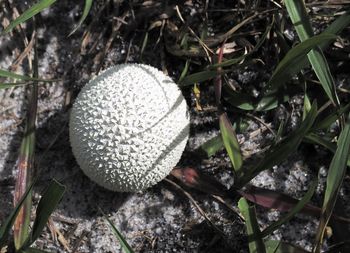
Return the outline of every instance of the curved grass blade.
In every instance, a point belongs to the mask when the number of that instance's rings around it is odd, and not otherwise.
[[[36,210],[36,217],[33,226],[30,238],[25,244],[24,249],[28,247],[38,238],[45,226],[50,216],[55,209],[62,198],[65,191],[65,186],[56,181],[57,180],[52,180],[52,181],[45,191],[43,195],[40,200]]]
[[[332,124],[342,115],[350,109],[350,104],[347,104],[347,105],[340,108],[339,110],[335,111],[323,119],[318,122],[316,122],[314,128],[313,126],[313,130],[320,130],[329,128],[331,125]]]
[[[330,24],[321,34],[338,34],[345,28],[350,24],[350,12],[348,11],[347,11]],[[304,68],[310,65],[310,63],[306,55],[303,60],[299,63],[300,69]],[[331,42],[332,41],[327,41],[329,42],[323,42],[318,46],[323,50],[329,46]]]
[[[259,173],[264,170],[270,169],[275,165],[284,161],[291,154],[296,151],[299,145],[304,137],[310,130],[316,118],[317,114],[317,106],[316,102],[314,102],[307,116],[298,129],[294,130],[291,134],[274,146],[271,149],[257,166],[247,170],[245,174],[238,180],[237,184],[238,188],[242,187]]]
[[[5,34],[9,32],[18,25],[22,23],[31,18],[40,12],[44,9],[47,8],[53,4],[57,0],[41,0],[28,9],[22,14],[8,25],[1,34],[1,35]]]
[[[1,225],[0,230],[0,250],[5,244],[5,240],[6,240],[13,225],[18,214],[26,200],[32,194],[30,194],[32,190],[34,183],[33,181],[32,184],[31,184],[18,202],[16,206],[9,216],[7,218]]]
[[[77,25],[76,26],[70,33],[68,36],[70,36],[74,33],[76,32],[76,31],[82,24],[86,18],[91,8],[93,1],[91,0],[85,0],[85,4],[82,16],[80,18]]]
[[[311,64],[327,95],[333,103],[334,105],[339,106],[340,103],[336,91],[336,87],[327,62],[324,55],[322,51],[319,47],[314,47],[308,54],[308,58]],[[300,39],[302,42],[307,40],[313,36],[313,32],[309,18],[306,11],[305,5],[303,0],[286,0],[285,3],[287,10]],[[321,42],[326,44],[326,41]],[[319,42],[318,46],[322,44]]]
[[[281,103],[283,103],[289,101],[289,96],[287,93],[274,90],[270,90],[263,95],[255,106],[255,111],[266,111],[271,110],[275,108]]]
[[[286,223],[304,208],[306,204],[310,201],[316,189],[318,181],[314,180],[311,184],[308,191],[307,192],[304,196],[286,215],[282,217],[277,221],[273,223],[261,232],[261,236],[264,237],[270,234],[281,226]]]
[[[314,247],[313,252],[320,252],[320,248],[322,243],[325,230],[333,211],[334,206],[336,201],[339,190],[345,176],[346,166],[349,157],[350,147],[350,115],[349,113],[345,126],[340,135],[338,139],[338,146],[329,168],[327,179],[326,189],[324,199],[320,221],[317,233]]]
[[[291,244],[279,241],[273,240],[268,240],[264,242],[266,246],[266,252],[269,253],[309,253],[309,252],[301,248]]]
[[[235,132],[228,118],[226,113],[222,113],[219,117],[220,130],[223,142],[227,152],[229,156],[234,169],[238,176],[241,172],[241,168],[243,162],[240,148]]]
[[[115,236],[116,236],[120,243],[122,248],[125,253],[134,253],[133,249],[131,247],[120,232],[118,230],[115,226],[110,220],[107,216],[102,210],[100,207],[99,210],[103,215],[104,217],[105,218],[112,229],[113,232]]]
[[[308,52],[312,49],[316,47],[321,43],[330,41],[336,39],[336,35],[330,34],[322,34],[320,35],[314,36],[302,42],[296,46],[291,49],[281,61],[278,65],[273,74],[268,84],[271,90],[275,90],[289,80],[292,76],[300,71],[299,63]]]
[[[187,59],[184,67],[184,68],[181,73],[180,77],[178,81],[178,83],[181,83],[187,74],[188,73],[189,65],[190,61],[188,60]]]
[[[238,203],[238,207],[240,211],[245,219],[249,245],[249,249],[250,253],[262,253],[266,252],[264,243],[261,237],[260,231],[256,217],[256,214],[255,209],[253,206],[249,206],[248,202],[243,198],[241,198]]]
[[[314,133],[309,133],[311,134],[306,135],[304,139],[304,141],[322,146],[334,153],[336,152],[337,146],[336,144],[326,139],[321,137]],[[350,166],[350,157],[347,162],[347,166]]]
[[[206,70],[208,71],[203,71],[192,74],[185,77],[182,80],[179,84],[181,85],[179,86],[184,86],[191,85],[195,83],[198,83],[212,79],[216,77],[221,74],[227,73],[230,71],[228,70],[223,70],[219,72],[220,71],[214,70]]]

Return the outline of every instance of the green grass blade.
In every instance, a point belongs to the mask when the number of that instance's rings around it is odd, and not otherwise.
[[[41,199],[40,200],[36,210],[36,217],[34,222],[30,239],[26,242],[25,247],[29,246],[38,238],[45,226],[50,216],[55,209],[62,198],[65,191],[65,186],[64,186],[55,180],[53,180],[45,191]]]
[[[3,89],[11,88],[14,87],[26,85],[31,83],[25,82],[19,82],[17,83],[0,83],[0,90]]]
[[[215,69],[219,67],[227,67],[238,63],[242,61],[249,56],[250,56],[257,51],[262,46],[265,41],[267,36],[270,32],[272,28],[275,21],[273,17],[272,21],[267,27],[264,33],[259,40],[255,46],[253,50],[246,54],[245,54],[233,59],[222,61],[224,62],[214,64],[210,66],[210,69]]]
[[[115,226],[110,220],[107,216],[107,215],[103,213],[103,212],[99,207],[100,212],[101,212],[108,223],[112,229],[113,232],[115,236],[116,236],[120,243],[122,248],[125,253],[134,253],[133,249],[131,247],[120,232],[118,230]]]
[[[47,82],[54,82],[58,80],[48,80],[37,78],[35,78],[18,74],[14,73],[9,71],[3,70],[0,69],[0,77],[3,77],[17,79],[26,81],[30,81]]]
[[[191,85],[195,83],[198,83],[212,79],[218,76],[219,72],[214,70],[206,70],[208,71],[203,71],[192,74],[185,77],[182,80],[179,84],[181,85],[179,86],[184,86]],[[230,71],[226,71],[222,70],[220,73],[223,74],[228,72]]]
[[[4,222],[1,224],[0,231],[0,250],[5,244],[5,242],[14,223],[18,214],[26,200],[32,194],[30,194],[32,190],[34,182],[28,187],[28,188],[19,201],[14,209]]]
[[[218,135],[209,140],[203,144],[202,144],[200,148],[206,153],[208,157],[212,156],[213,155],[219,150],[222,148],[223,148],[223,143],[221,135]]]
[[[261,236],[264,237],[270,234],[281,226],[286,223],[304,208],[304,207],[311,199],[316,189],[318,181],[314,180],[311,184],[308,191],[307,192],[304,196],[287,214],[282,217],[277,221],[273,223],[261,232]]]
[[[335,21],[326,28],[321,34],[338,34],[345,28],[350,24],[350,12],[346,12],[335,20]],[[307,56],[304,56],[302,60],[298,63],[299,68],[298,72],[302,69],[307,67],[311,64],[310,63]],[[320,43],[319,47],[323,50],[329,46],[331,42],[332,41],[326,41],[321,43]],[[281,34],[277,32],[277,35],[281,36]]]
[[[179,78],[178,83],[181,83],[187,74],[188,73],[189,65],[190,61],[188,59],[185,64],[184,69],[183,69]]]
[[[336,92],[336,88],[328,64],[322,51],[319,47],[315,47],[308,54],[308,58],[317,76],[321,83],[323,88],[333,104],[339,106],[339,100]],[[300,39],[302,42],[307,40],[313,36],[313,32],[309,18],[303,0],[286,0],[285,2],[287,10]],[[318,46],[322,45],[318,42]]]
[[[308,142],[309,143],[316,144],[324,147],[330,151],[334,153],[336,152],[337,146],[336,144],[314,133],[309,133],[311,134],[306,135],[304,139],[304,141]],[[347,162],[347,166],[350,166],[350,157]]]
[[[240,148],[235,132],[226,114],[227,113],[222,113],[219,117],[220,130],[223,142],[232,164],[235,171],[238,175],[240,174],[242,165],[243,162]]]
[[[28,9],[22,14],[8,25],[1,34],[5,34],[9,32],[18,25],[22,23],[31,18],[40,12],[44,9],[47,8],[53,4],[57,0],[41,0]]]
[[[316,118],[317,114],[317,104],[314,102],[307,116],[298,129],[294,130],[291,134],[274,146],[272,148],[257,166],[247,170],[245,174],[241,177],[237,183],[239,188],[243,186],[253,178],[259,173],[264,170],[269,169],[275,165],[284,161],[288,156],[296,151],[304,136],[308,133],[312,126]]]
[[[315,243],[314,252],[319,252],[322,243],[325,230],[331,216],[337,197],[339,190],[345,176],[346,167],[349,156],[350,148],[350,115],[349,113],[345,126],[340,135],[338,139],[338,146],[329,168],[327,179],[326,189],[323,203],[321,216],[319,226],[317,232]]]
[[[308,52],[312,49],[316,47],[320,44],[324,42],[329,41],[336,39],[336,36],[332,34],[322,34],[320,35],[314,36],[302,42],[296,46],[291,49],[281,61],[278,65],[273,74],[268,84],[271,90],[275,90],[289,80],[292,76],[300,71],[300,67],[299,63]]]
[[[269,253],[309,253],[309,252],[301,248],[291,244],[279,241],[273,240],[268,240],[266,241],[265,242],[266,248],[266,252]]]
[[[238,203],[238,207],[240,211],[245,219],[249,245],[249,249],[250,253],[262,253],[266,252],[265,250],[265,246],[260,234],[260,230],[257,222],[255,209],[253,206],[249,206],[248,202],[243,198],[241,198]]]
[[[331,125],[332,124],[342,115],[350,109],[350,104],[346,104],[348,105],[342,107],[338,110],[335,111],[323,119],[318,122],[317,121],[315,125],[313,128],[313,130],[321,130],[329,128]]]
[[[77,25],[76,26],[70,33],[68,36],[70,36],[74,33],[76,32],[76,31],[82,24],[86,18],[91,8],[93,1],[91,0],[85,0],[85,4],[82,16],[80,18]]]

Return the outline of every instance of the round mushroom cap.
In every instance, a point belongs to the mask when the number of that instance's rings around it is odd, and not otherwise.
[[[73,153],[79,165],[87,176],[101,186],[112,191],[127,192],[141,191],[156,184],[167,176],[180,159],[189,135],[189,115],[186,102],[177,85],[167,76],[155,68],[144,64],[121,64],[107,69],[92,80],[81,90],[73,105],[70,117],[69,133]]]

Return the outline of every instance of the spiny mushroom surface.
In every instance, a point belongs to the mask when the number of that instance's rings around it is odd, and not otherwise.
[[[189,133],[189,116],[186,102],[178,87],[171,79],[155,68],[147,65],[139,64],[121,64],[107,69],[87,84],[80,92],[74,104],[71,112],[69,132],[72,149],[78,164],[87,176],[101,186],[112,191],[129,192],[141,191],[157,183],[167,176],[179,160],[185,147]]]

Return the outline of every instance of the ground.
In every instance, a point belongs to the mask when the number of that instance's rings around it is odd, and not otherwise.
[[[37,247],[54,252],[121,252],[120,245],[98,208],[102,209],[119,229],[136,252],[249,252],[244,224],[236,209],[236,197],[225,200],[234,210],[227,207],[209,195],[183,186],[179,189],[167,181],[163,181],[145,192],[135,193],[114,193],[101,188],[86,177],[76,163],[71,150],[68,135],[69,114],[71,105],[82,86],[101,70],[113,65],[126,62],[141,62],[161,69],[177,82],[188,58],[192,58],[190,73],[200,71],[206,62],[202,52],[182,51],[174,46],[175,37],[172,33],[175,24],[183,32],[187,31],[176,10],[177,4],[185,23],[198,35],[205,30],[212,35],[223,33],[236,25],[234,15],[251,16],[259,11],[254,2],[249,8],[238,2],[212,1],[174,1],[170,3],[147,1],[96,1],[87,19],[74,35],[67,36],[81,16],[83,1],[59,1],[36,17],[38,38],[39,74],[44,79],[59,79],[51,84],[40,84],[39,91],[35,158],[38,181],[35,187],[34,204],[38,202],[43,190],[52,177],[66,186],[66,192],[58,208],[51,218],[50,225],[36,242]],[[225,151],[221,150],[209,158],[199,152],[199,147],[208,140],[220,133],[215,104],[214,89],[210,81],[201,85],[200,107],[191,86],[181,87],[191,114],[190,138],[179,166],[192,166],[218,179],[227,187],[234,185],[231,164]],[[0,185],[0,221],[4,220],[11,210],[17,170],[16,163],[21,140],[23,136],[25,114],[27,105],[24,86],[0,91],[0,134]],[[250,184],[270,189],[275,189],[297,198],[302,197],[312,179],[317,177],[317,170],[321,167],[320,183],[313,203],[320,205],[330,156],[322,148],[310,153],[304,149],[300,149],[287,160],[256,177]],[[273,111],[259,113],[245,120],[246,128],[237,136],[247,160],[252,159],[274,138],[265,125],[276,131],[281,120],[288,120],[289,132],[301,121],[303,98],[299,93]],[[264,61],[240,67],[227,74],[227,81],[252,93],[259,91],[269,78],[278,58],[273,43],[265,44],[257,58]],[[285,240],[311,250],[317,223],[316,217],[298,216],[273,234],[272,238]],[[0,69],[9,69],[21,73],[29,72],[26,60],[18,64],[13,64],[25,47],[20,33],[16,29],[12,35],[0,37]],[[272,2],[253,21],[237,32],[234,49],[239,53],[255,43],[271,20],[270,9],[278,8]],[[263,228],[280,216],[279,211],[271,211],[258,207],[259,224]],[[349,77],[343,64],[337,69],[331,64],[339,87],[347,88]],[[340,194],[342,204],[349,211],[349,206],[345,204],[349,197],[349,177],[347,177]],[[201,209],[205,211],[214,226],[205,219],[186,192],[190,193]],[[0,13],[0,20],[11,19],[12,9]],[[30,40],[32,22],[28,22],[22,28]],[[21,4],[11,4],[21,12],[28,7],[25,3]],[[295,41],[295,34],[287,23],[286,32]],[[235,111],[229,111],[229,117],[233,119],[241,115]],[[215,48],[223,42],[206,41]],[[330,58],[335,61],[342,57],[333,53]],[[168,178],[181,185],[174,178]],[[148,31],[147,45],[145,38]],[[223,232],[218,234],[217,228]]]

